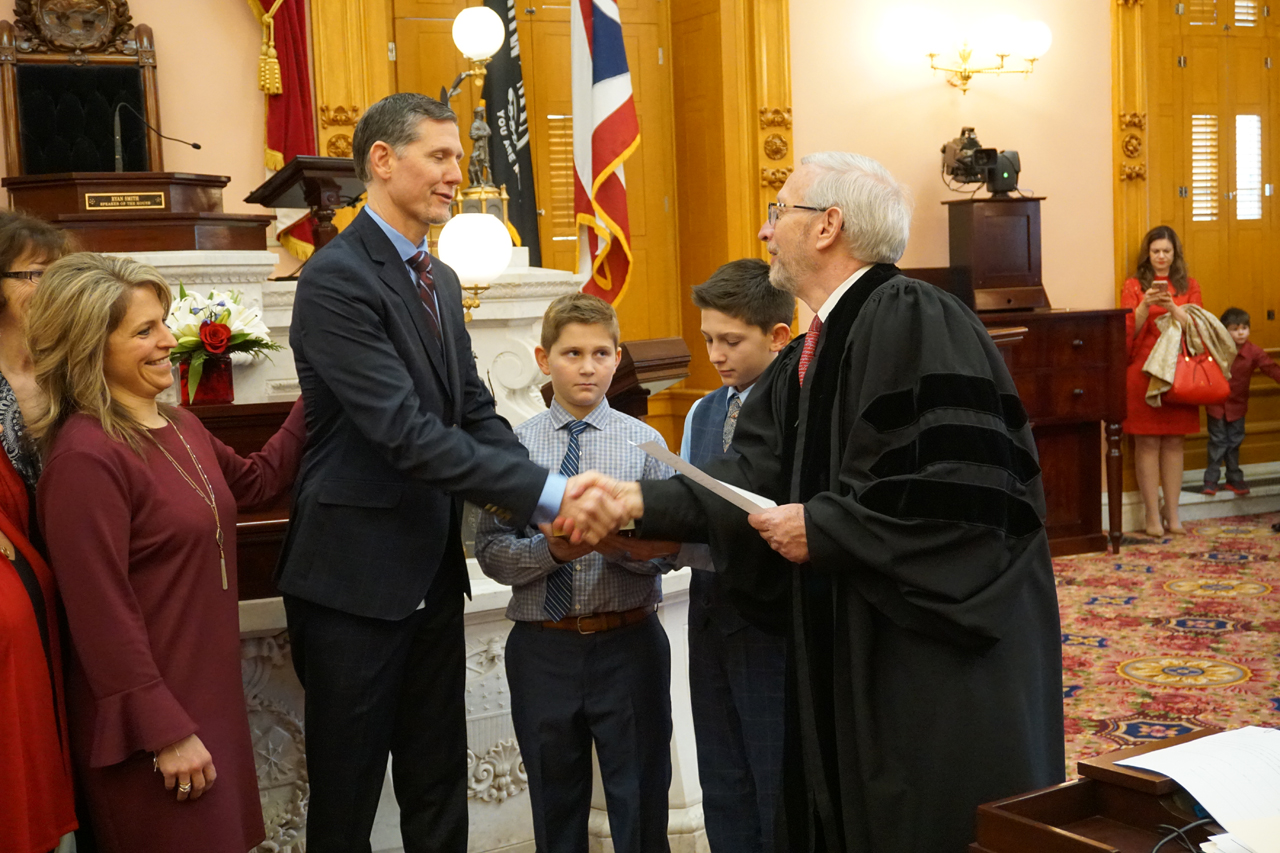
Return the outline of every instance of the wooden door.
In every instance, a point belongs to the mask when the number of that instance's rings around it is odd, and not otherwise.
[[[1251,314],[1254,340],[1262,346],[1280,346],[1280,326],[1267,318],[1280,301],[1276,286],[1269,287],[1269,247],[1280,241],[1271,188],[1277,164],[1271,142],[1280,107],[1274,75],[1275,41],[1264,5],[1254,0],[1192,0],[1182,3],[1157,3],[1149,14],[1157,33],[1150,53],[1151,104],[1153,113],[1150,180],[1151,224],[1172,224],[1183,238],[1190,274],[1201,283],[1206,308],[1217,314],[1231,306],[1243,308]]]

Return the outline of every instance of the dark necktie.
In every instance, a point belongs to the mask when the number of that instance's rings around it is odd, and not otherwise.
[[[742,403],[741,395],[735,395],[728,406],[728,411],[724,423],[722,431],[722,451],[727,451],[732,442],[733,437]]]
[[[815,353],[823,323],[819,316],[815,314],[805,338],[799,363],[799,381],[803,387],[809,367]]]
[[[571,561],[559,567],[547,578],[544,602],[544,609],[549,620],[558,621],[564,618],[570,610],[572,601],[574,562]],[[569,435],[568,446],[559,471],[562,476],[573,477],[579,473],[581,455],[580,436],[588,425],[585,421],[576,420],[565,425]]]
[[[441,332],[436,295],[432,273],[432,265],[430,255],[424,251],[419,251],[406,261],[416,275],[419,296],[427,312],[430,327],[438,341],[441,336]]]

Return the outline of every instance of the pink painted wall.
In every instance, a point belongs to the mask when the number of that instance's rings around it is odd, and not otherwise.
[[[232,179],[224,191],[224,209],[231,213],[268,213],[261,206],[245,204],[242,199],[265,179],[264,152],[264,97],[257,87],[257,62],[261,41],[261,29],[246,0],[129,0],[133,22],[149,24],[155,32],[162,132],[202,144],[200,151],[172,142],[164,142],[164,162],[166,171],[224,175]],[[282,268],[291,269],[298,263],[286,255]]]
[[[1044,283],[1054,307],[1085,308],[1114,307],[1111,130],[1112,126],[1110,4],[1099,2],[1063,2],[1056,0],[970,0],[964,4],[939,0],[790,0],[793,115],[796,156],[827,149],[856,151],[875,158],[911,187],[917,201],[912,237],[901,265],[911,268],[948,265],[947,217],[942,200],[964,197],[942,186],[939,148],[964,126],[974,126],[983,146],[1019,151],[1023,167],[1020,184],[1025,193],[1048,197],[1042,204],[1042,251]],[[921,39],[921,23],[957,17],[962,8],[978,19],[999,13],[1046,21],[1053,32],[1053,45],[1031,76],[975,77],[966,96],[930,70]]]

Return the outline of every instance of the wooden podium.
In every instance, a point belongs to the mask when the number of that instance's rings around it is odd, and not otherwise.
[[[196,250],[266,250],[266,227],[274,220],[274,216],[223,213],[223,190],[231,179],[221,176],[165,172],[76,172],[70,173],[5,177],[0,184],[9,190],[11,206],[36,216],[74,234],[81,249],[102,252],[134,252]]]
[[[269,207],[294,208],[309,208],[316,223],[313,233],[316,250],[320,249],[339,233],[333,221],[337,208],[352,205],[365,191],[364,183],[355,176],[354,163],[351,158],[322,157],[301,155],[295,157],[282,169],[257,188],[244,200],[248,203],[259,204]]]
[[[1138,747],[1122,749],[1078,762],[1080,779],[980,806],[977,812],[975,842],[969,846],[969,853],[1149,853],[1167,832],[1158,829],[1161,825],[1184,826],[1196,820],[1193,802],[1172,778],[1153,772],[1117,765],[1115,761],[1221,732],[1219,728],[1209,728]],[[1207,840],[1209,833],[1203,826],[1187,834],[1196,843]]]

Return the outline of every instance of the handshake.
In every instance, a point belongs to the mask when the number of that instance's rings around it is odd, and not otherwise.
[[[592,470],[569,478],[557,519],[552,527],[556,535],[564,537],[572,544],[594,546],[633,520],[643,516],[643,504],[639,484],[634,482],[622,482]]]

